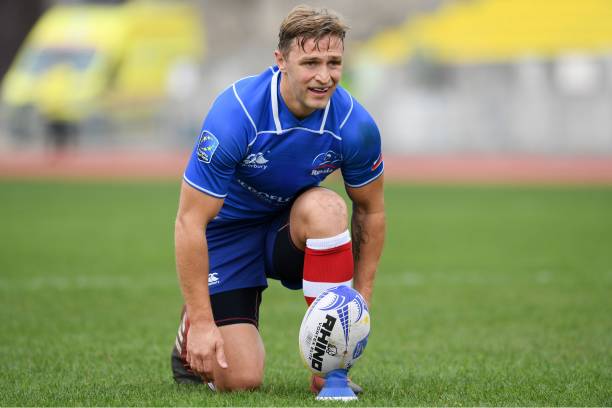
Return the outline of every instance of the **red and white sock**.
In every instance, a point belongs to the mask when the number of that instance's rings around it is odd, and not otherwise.
[[[341,285],[352,286],[352,282],[354,266],[352,251],[352,245],[349,231],[346,231],[333,237],[317,239],[307,239],[305,251],[303,279],[303,289],[306,302],[309,306],[319,294],[332,287]]]

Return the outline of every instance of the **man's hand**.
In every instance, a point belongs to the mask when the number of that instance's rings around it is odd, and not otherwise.
[[[214,381],[214,367],[216,362],[222,368],[227,368],[228,366],[224,352],[224,343],[220,332],[217,326],[213,322],[204,324],[191,325],[188,333],[187,344],[187,360],[192,370],[200,375],[208,382]]]
[[[207,381],[214,381],[214,370],[216,363],[222,368],[227,368],[222,336],[218,328],[214,323],[210,301],[207,278],[209,270],[207,243],[204,232],[208,223],[219,211],[224,201],[201,193],[183,181],[179,206],[175,227],[175,247],[177,267],[177,271],[191,324],[187,337],[187,360],[193,371],[199,374]]]

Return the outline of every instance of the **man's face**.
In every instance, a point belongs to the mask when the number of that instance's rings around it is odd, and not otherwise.
[[[293,114],[300,118],[305,117],[317,109],[325,108],[342,76],[343,41],[339,38],[332,35],[321,39],[317,46],[314,39],[307,40],[304,45],[304,49],[299,45],[298,40],[294,41],[288,54],[284,55],[279,50],[275,51],[276,62],[282,72],[281,83],[281,95]]]

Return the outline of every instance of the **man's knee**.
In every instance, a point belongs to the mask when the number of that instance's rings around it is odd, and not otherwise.
[[[232,375],[224,376],[215,382],[215,385],[218,390],[224,392],[251,390],[259,389],[263,382],[263,369],[262,372],[244,372],[236,373]]]
[[[214,378],[215,387],[220,391],[228,391],[251,390],[259,388],[263,382],[265,354],[263,343],[255,326],[245,323],[221,326],[220,330],[224,340],[225,352],[228,364],[228,368],[215,367]]]
[[[348,227],[348,213],[347,206],[343,198],[335,192],[324,188],[317,187],[309,190],[300,195],[292,207],[290,218],[292,237],[297,238],[301,241],[308,238],[323,238],[339,234],[345,231]],[[297,235],[294,237],[294,231]]]

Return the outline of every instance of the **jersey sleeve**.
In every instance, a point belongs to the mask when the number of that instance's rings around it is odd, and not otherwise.
[[[343,158],[341,170],[345,184],[350,187],[360,187],[368,184],[376,179],[383,173],[384,169],[380,132],[374,120],[370,115],[357,101],[353,100],[353,108],[341,132],[343,148]]]
[[[237,166],[245,155],[248,145],[249,136],[252,130],[246,125],[250,125],[243,110],[230,87],[215,100],[205,120],[188,163],[183,177],[186,182],[197,190],[217,198],[223,198],[227,196],[228,186],[235,172]]]

